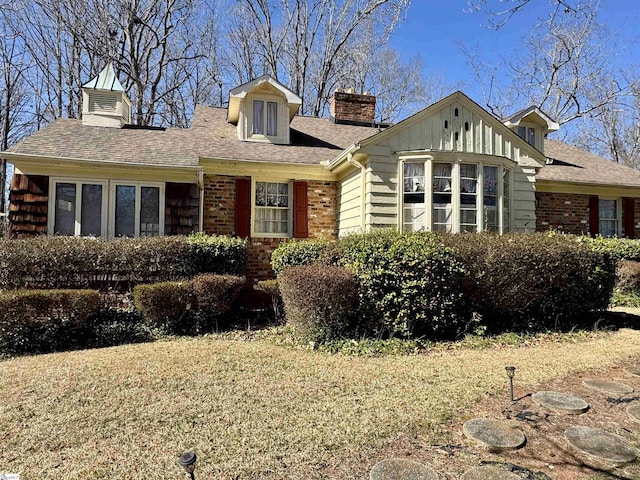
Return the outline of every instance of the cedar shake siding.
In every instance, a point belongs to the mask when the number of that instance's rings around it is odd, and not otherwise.
[[[48,194],[49,182],[49,177],[33,175],[14,174],[10,187],[9,204],[9,233],[11,237],[28,237],[47,233]]]
[[[186,235],[199,230],[199,190],[198,185],[194,184],[174,183],[166,183],[165,192],[165,235]]]
[[[204,231],[209,234],[246,236],[250,232],[251,210],[251,178],[216,175],[206,175],[204,181]],[[293,181],[294,198],[291,205],[294,221],[294,238],[323,238],[329,240],[337,240],[337,186],[333,181]],[[247,274],[250,280],[259,280],[273,277],[271,266],[271,254],[285,238],[275,238],[249,237]],[[306,206],[304,201],[306,193]]]

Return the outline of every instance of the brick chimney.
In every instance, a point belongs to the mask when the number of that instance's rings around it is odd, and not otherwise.
[[[376,97],[371,95],[367,91],[363,94],[355,94],[351,88],[346,91],[338,88],[330,99],[329,104],[330,115],[334,123],[352,124],[372,126],[375,122],[375,113]]]

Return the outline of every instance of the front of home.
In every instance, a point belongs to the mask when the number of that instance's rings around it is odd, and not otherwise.
[[[459,91],[392,126],[375,123],[375,97],[337,90],[331,101],[331,118],[299,117],[300,97],[267,75],[230,90],[228,109],[197,105],[191,129],[139,127],[130,124],[130,102],[110,65],[83,87],[83,120],[59,119],[2,153],[16,167],[10,194],[10,232],[14,238],[38,234],[110,237],[186,234],[195,231],[249,238],[249,276],[255,278],[270,277],[269,256],[281,241],[292,238],[332,238],[389,226],[406,231],[465,231],[524,232],[554,228],[571,232],[635,237],[640,229],[640,173],[562,143],[545,138],[559,126],[534,106],[503,121],[496,118]]]

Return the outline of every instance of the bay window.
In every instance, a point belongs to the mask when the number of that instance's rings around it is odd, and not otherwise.
[[[510,193],[511,183],[510,170],[500,164],[490,164],[466,162],[437,162],[430,158],[424,160],[408,158],[402,163],[401,224],[403,231],[409,232],[423,230],[445,232],[471,232],[490,231],[504,234],[510,230]]]
[[[278,237],[286,237],[291,236],[291,227],[292,223],[291,214],[291,194],[289,182],[279,182],[255,181],[253,192],[253,236]]]

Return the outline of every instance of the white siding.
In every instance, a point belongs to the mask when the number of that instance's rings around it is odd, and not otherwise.
[[[365,215],[365,228],[399,226],[398,156],[405,152],[424,153],[438,160],[438,152],[460,152],[453,161],[465,161],[465,154],[473,155],[471,162],[480,162],[485,155],[490,156],[494,162],[505,157],[517,163],[515,169],[512,163],[504,160],[506,166],[512,170],[512,231],[535,231],[535,161],[527,157],[521,150],[520,139],[506,131],[499,122],[488,114],[484,115],[475,108],[466,106],[464,101],[455,100],[430,115],[412,123],[383,139],[374,147],[365,147],[364,152],[371,149],[365,177],[366,202]],[[342,212],[344,205],[341,209],[340,233],[344,231],[343,226],[355,224],[354,217]],[[374,148],[386,147],[391,152],[387,155],[373,155]]]
[[[338,186],[338,199],[339,203],[338,220],[338,231],[340,236],[355,232],[361,232],[361,206],[362,202],[361,195],[361,177],[360,168],[352,172],[339,181]]]

